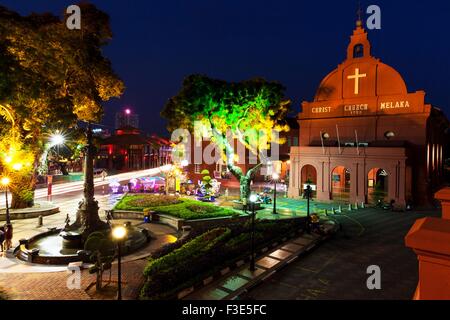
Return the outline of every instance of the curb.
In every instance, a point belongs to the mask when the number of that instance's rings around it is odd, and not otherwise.
[[[216,272],[212,275],[208,276],[192,286],[185,289],[179,291],[178,293],[174,294],[175,298],[180,300],[184,298],[190,294],[203,288],[215,281],[221,279],[224,275],[228,274],[234,270],[241,267],[245,264],[250,262],[250,256],[247,256],[236,261],[227,266],[223,267],[220,271]],[[280,240],[276,240],[273,243],[269,244],[261,249],[256,250],[256,257],[260,256],[272,248],[280,245]],[[289,240],[299,236],[303,234],[304,230],[303,229],[299,229],[293,232],[288,236],[284,236],[283,239]]]
[[[315,236],[304,233],[304,230],[298,230],[295,234],[291,234],[287,237],[284,237],[285,241],[277,241],[257,251],[256,260],[263,254],[278,247],[279,248],[295,238],[303,237],[308,238],[312,241],[297,251],[292,253],[292,255],[281,261],[272,268],[266,270],[254,279],[249,281],[248,283],[237,290],[230,293],[220,300],[233,300],[257,286],[264,281],[268,279],[281,269],[287,266],[325,241],[332,237],[340,227],[335,223],[330,233],[325,235],[319,235]],[[195,285],[178,293],[178,299],[182,299],[190,294],[203,288],[215,281],[222,279],[224,278],[219,272],[208,278],[204,279],[201,285]],[[250,257],[245,258],[247,259],[237,261],[231,269],[231,271],[243,266],[246,263],[250,263]]]
[[[222,300],[234,300],[244,293],[247,293],[251,290],[259,285],[265,281],[269,279],[279,271],[286,267],[293,262],[297,260],[302,256],[306,254],[330,238],[335,234],[336,230],[331,234],[320,236],[312,241],[312,242],[297,252],[293,253],[290,257],[281,261],[277,265],[270,269],[269,269],[254,280],[249,281],[246,285],[224,297]]]

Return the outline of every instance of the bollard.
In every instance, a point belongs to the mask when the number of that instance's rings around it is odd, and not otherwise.
[[[361,208],[364,209],[365,208],[365,204],[363,201],[361,204]]]
[[[336,211],[334,207],[331,208],[333,209],[331,209],[333,214],[336,214]]]
[[[338,209],[338,213],[342,213],[342,206],[340,205]]]
[[[41,214],[38,218],[38,222],[37,227],[42,227],[43,225],[43,217]]]
[[[328,216],[328,211],[329,210],[325,209],[325,215]]]
[[[355,202],[355,210],[359,209],[358,208],[358,204],[359,203]]]
[[[352,210],[352,206],[350,203],[348,206],[348,211],[351,211]]]

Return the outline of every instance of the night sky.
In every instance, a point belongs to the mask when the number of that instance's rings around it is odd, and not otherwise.
[[[272,80],[278,80],[287,87],[287,96],[292,99],[297,111],[302,100],[312,100],[321,79],[345,59],[346,50],[356,19],[357,1],[217,0],[162,0],[158,1],[116,0],[101,0],[92,2],[110,15],[114,37],[110,45],[105,48],[105,54],[111,59],[115,70],[125,82],[127,89],[123,96],[105,104],[105,125],[114,126],[114,114],[128,105],[140,115],[140,125],[144,132],[166,134],[164,121],[159,117],[159,113],[167,100],[178,92],[184,77],[193,73],[200,73],[230,81],[237,81],[259,76]],[[380,5],[382,12],[382,30],[369,31],[372,48],[372,54],[400,72],[406,81],[410,93],[422,89],[427,92],[426,101],[450,113],[450,1],[391,1],[361,1],[364,9],[371,4]],[[22,14],[50,12],[60,15],[67,6],[78,1],[52,0],[0,0],[1,4]]]

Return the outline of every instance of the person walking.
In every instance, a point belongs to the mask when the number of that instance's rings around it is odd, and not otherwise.
[[[5,240],[4,241],[4,245],[3,249],[4,251],[8,251],[11,247],[12,246],[13,230],[12,224],[5,224],[4,229],[4,236]]]
[[[106,170],[103,170],[101,174],[102,180],[103,181],[105,181],[107,176],[107,174]]]
[[[2,227],[0,227],[0,252],[4,253],[2,252],[4,251],[3,248],[3,244],[5,240],[5,235],[4,228]]]

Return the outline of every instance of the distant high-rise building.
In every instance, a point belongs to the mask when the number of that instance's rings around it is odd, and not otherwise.
[[[134,113],[128,108],[126,108],[126,109],[120,112],[116,113],[115,129],[116,128],[117,129],[126,127],[130,127],[139,128],[139,115]]]

